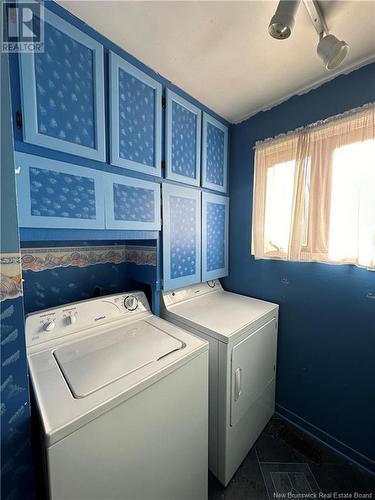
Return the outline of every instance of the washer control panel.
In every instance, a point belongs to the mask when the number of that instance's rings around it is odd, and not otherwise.
[[[94,327],[98,325],[105,324],[120,319],[135,319],[140,315],[150,314],[150,308],[147,300],[143,292],[137,291],[127,293],[105,296],[69,304],[36,312],[31,314],[26,317],[26,343],[27,347],[33,346],[47,341]]]
[[[126,309],[130,311],[135,311],[138,307],[139,304],[138,299],[135,295],[129,295],[127,296],[126,296],[123,303],[125,308]]]
[[[219,280],[215,279],[216,280],[212,280],[198,284],[162,293],[163,303],[164,301],[165,306],[168,306],[179,303],[197,296],[203,295],[218,290],[223,290]]]

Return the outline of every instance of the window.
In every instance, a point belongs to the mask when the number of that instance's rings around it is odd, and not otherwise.
[[[329,245],[329,260],[336,261],[354,260],[357,254],[360,262],[371,262],[375,235],[375,140],[362,141],[335,149],[333,157],[332,188],[330,214]]]
[[[360,111],[314,126],[310,126],[296,133],[256,145],[253,209],[253,227],[252,252],[256,258],[273,258],[297,261],[317,261],[335,263],[349,263],[375,270],[375,119],[374,106],[368,106]]]
[[[292,201],[294,180],[295,164],[293,160],[273,165],[267,170],[266,189],[265,222],[265,243],[267,246],[267,251],[272,252],[273,250],[285,252],[288,246],[289,229],[290,225],[292,210]]]

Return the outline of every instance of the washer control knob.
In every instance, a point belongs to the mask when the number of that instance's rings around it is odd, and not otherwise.
[[[51,321],[49,321],[45,323],[44,322],[43,329],[48,332],[52,331],[55,327],[55,323],[52,319]]]
[[[69,326],[74,324],[75,323],[77,319],[75,315],[73,314],[69,314],[71,315],[66,316],[66,322],[68,326],[69,324]]]
[[[135,296],[131,295],[128,296],[124,298],[124,306],[127,310],[132,311],[136,310],[138,306],[138,300]]]

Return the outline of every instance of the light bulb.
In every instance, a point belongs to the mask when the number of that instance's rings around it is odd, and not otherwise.
[[[317,52],[319,56],[322,60],[327,70],[332,70],[339,66],[343,61],[347,55],[349,51],[349,46],[345,41],[341,41],[337,39],[334,35],[330,34],[322,37],[319,42],[317,48]]]

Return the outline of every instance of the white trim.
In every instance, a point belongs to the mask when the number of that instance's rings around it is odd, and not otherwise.
[[[110,104],[110,134],[111,140],[110,145],[111,159],[110,157],[111,164],[121,167],[126,168],[154,176],[161,177],[161,140],[162,118],[161,106],[162,92],[162,85],[158,82],[110,50],[109,55],[109,82]],[[155,119],[154,148],[155,156],[153,165],[147,165],[120,157],[119,136],[119,79],[118,77],[119,69],[121,69],[153,89],[155,92]]]
[[[105,137],[104,83],[104,65],[103,46],[98,42],[47,9],[44,9],[44,20],[60,31],[93,51],[94,82],[95,149],[40,133],[38,129],[38,116],[36,92],[35,63],[34,53],[21,53],[19,61],[21,88],[21,95],[23,114],[23,134],[25,142],[60,151],[105,162],[106,158]]]
[[[166,170],[166,178],[195,186],[200,186],[201,166],[201,110],[196,106],[178,95],[169,89],[166,89],[166,142],[165,146]],[[173,172],[172,167],[172,129],[173,125],[172,114],[173,102],[175,102],[196,116],[196,148],[195,177],[193,178]]]
[[[227,193],[227,188],[228,172],[227,168],[228,164],[228,128],[223,124],[205,112],[203,114],[202,148],[202,187],[208,188],[218,192]],[[208,123],[219,129],[224,132],[224,154],[223,177],[223,185],[214,184],[206,180],[207,167],[207,129]]]

